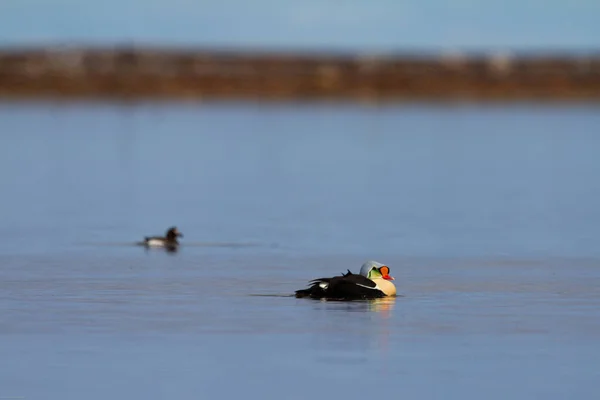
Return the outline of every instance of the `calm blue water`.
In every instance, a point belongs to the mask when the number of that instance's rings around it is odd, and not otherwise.
[[[474,399],[589,398],[599,390],[600,278],[600,179],[600,115],[598,105],[550,106],[397,105],[393,106],[314,104],[142,104],[4,103],[0,105],[0,357],[0,396],[23,396],[28,399],[185,398],[201,396],[304,399],[308,393],[356,399],[374,395],[428,399],[447,398]],[[371,303],[331,303],[270,296],[290,294],[312,278],[357,269],[368,258],[388,263],[403,297]],[[149,252],[133,244],[145,235],[160,234],[174,224],[185,234],[179,253]]]

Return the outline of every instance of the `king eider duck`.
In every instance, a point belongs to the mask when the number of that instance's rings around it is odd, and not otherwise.
[[[356,300],[373,299],[396,295],[396,290],[395,285],[391,282],[395,279],[389,275],[390,270],[388,266],[375,261],[367,261],[362,266],[359,274],[354,274],[348,270],[346,274],[329,278],[323,278],[315,279],[310,281],[311,286],[305,289],[295,291],[295,297],[300,298],[307,297],[315,299],[342,300]]]
[[[179,244],[177,237],[183,237],[183,234],[175,227],[170,227],[166,232],[165,237],[154,236],[152,237],[145,237],[142,244],[148,247],[157,247],[176,248]]]

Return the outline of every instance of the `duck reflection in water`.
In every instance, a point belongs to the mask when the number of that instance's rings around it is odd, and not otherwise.
[[[386,297],[380,299],[356,301],[321,301],[314,303],[314,318],[320,327],[314,334],[313,345],[317,351],[317,362],[330,365],[368,364],[374,351],[385,365],[388,361],[393,323],[393,314],[396,301],[396,297]]]
[[[380,313],[383,318],[387,319],[391,317],[394,306],[395,305],[396,297],[400,296],[395,296],[393,297],[389,297],[372,300],[367,302],[368,310],[374,312]]]

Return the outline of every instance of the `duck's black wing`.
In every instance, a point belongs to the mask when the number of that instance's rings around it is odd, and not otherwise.
[[[296,291],[296,297],[308,297],[317,299],[346,300],[372,299],[385,297],[384,293],[378,289],[375,283],[362,275],[352,274],[349,270],[348,273],[343,275],[330,278],[321,278],[310,281],[311,285],[309,288]]]

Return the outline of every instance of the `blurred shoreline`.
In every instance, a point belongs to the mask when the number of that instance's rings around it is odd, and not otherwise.
[[[325,99],[390,101],[413,100],[523,100],[600,101],[600,53],[578,55],[554,53],[534,54],[491,53],[487,54],[448,53],[436,54],[357,54],[269,52],[199,49],[170,49],[125,47],[109,48],[40,47],[0,49],[0,98],[199,99]]]

